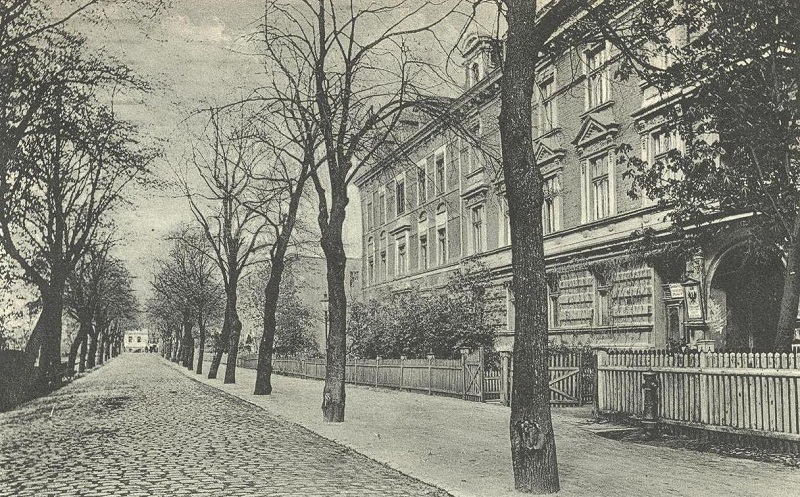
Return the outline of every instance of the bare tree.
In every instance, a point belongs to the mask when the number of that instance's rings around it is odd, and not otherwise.
[[[237,311],[239,281],[246,268],[254,262],[253,255],[264,247],[261,235],[264,228],[261,218],[255,210],[241,201],[249,194],[258,167],[265,158],[265,150],[252,134],[252,125],[242,118],[231,123],[217,110],[212,108],[204,143],[194,144],[189,166],[201,181],[202,185],[198,190],[194,189],[185,174],[180,180],[192,212],[207,240],[209,249],[198,247],[216,264],[220,272],[226,297],[226,305],[222,330],[209,371],[208,378],[215,378],[224,352],[227,348],[228,354],[224,383],[234,383],[239,341],[242,324]]]
[[[309,116],[321,135],[323,167],[310,171],[318,202],[317,220],[321,234],[321,246],[326,258],[330,324],[327,345],[327,369],[322,408],[325,421],[344,421],[345,401],[345,340],[346,332],[345,255],[342,231],[348,203],[348,187],[364,166],[371,163],[395,143],[403,128],[402,115],[413,108],[422,109],[441,106],[442,100],[431,96],[426,89],[430,86],[430,67],[412,56],[404,40],[426,33],[437,43],[431,29],[451,12],[446,6],[403,0],[384,6],[373,4],[363,6],[354,1],[336,4],[321,0],[302,4],[277,2],[269,3],[265,17],[266,43],[272,53],[279,54],[284,63],[282,69],[293,76],[287,80],[303,102],[314,102]],[[272,56],[270,64],[277,63]]]
[[[68,279],[65,297],[65,307],[70,316],[78,322],[79,328],[69,350],[68,371],[74,371],[80,348],[80,357],[77,363],[79,372],[84,372],[89,338],[93,335],[93,328],[96,311],[101,297],[100,289],[108,267],[108,252],[111,245],[110,239],[106,239],[102,243],[94,244],[78,263]]]
[[[254,395],[269,395],[272,391],[271,379],[273,350],[276,330],[276,316],[287,251],[298,233],[305,239],[309,233],[297,219],[305,195],[305,185],[322,162],[319,157],[319,131],[313,116],[313,101],[300,90],[301,80],[310,82],[310,73],[291,65],[282,46],[270,43],[270,34],[265,21],[263,31],[266,64],[275,67],[270,83],[256,92],[251,100],[262,103],[258,113],[259,118],[260,139],[272,160],[256,174],[251,186],[252,193],[244,201],[247,208],[258,214],[267,229],[269,270],[261,301],[262,333],[258,350],[259,355]]]
[[[89,336],[90,340],[86,361],[86,367],[90,368],[103,363],[110,356],[112,345],[121,340],[123,331],[135,321],[138,310],[138,303],[132,287],[132,276],[121,260],[111,257],[106,258],[104,271],[97,290],[98,299],[94,317],[94,327]]]
[[[214,276],[215,271],[214,264],[200,248],[206,246],[205,235],[193,227],[186,225],[174,230],[169,236],[172,246],[167,257],[163,260],[157,261],[157,269],[151,284],[159,299],[168,303],[163,309],[170,315],[161,322],[169,327],[175,321],[171,319],[180,314],[180,326],[181,332],[179,340],[182,345],[179,356],[185,367],[192,369],[194,350],[194,341],[193,326],[197,323],[198,335],[197,373],[201,374],[208,325],[217,319],[221,313],[221,307],[219,303],[224,295],[220,284]]]

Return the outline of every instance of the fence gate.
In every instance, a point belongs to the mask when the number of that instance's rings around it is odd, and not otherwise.
[[[550,402],[554,405],[581,405],[581,382],[583,374],[582,354],[578,353],[551,354],[550,360],[549,375]]]
[[[549,362],[549,379],[550,403],[555,406],[578,406],[592,403],[594,398],[594,379],[595,367],[593,359],[594,353],[581,350],[567,350],[563,351],[550,351]],[[513,363],[512,361],[509,385],[513,382]]]
[[[473,354],[462,354],[463,374],[463,398],[483,402],[484,398],[483,388],[484,380],[483,347]]]

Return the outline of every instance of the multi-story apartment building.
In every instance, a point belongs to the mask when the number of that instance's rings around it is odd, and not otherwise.
[[[656,264],[631,256],[632,234],[645,231],[666,237],[671,228],[663,210],[645,196],[633,199],[628,194],[631,184],[615,152],[620,144],[629,144],[650,163],[683,144],[664,111],[681,95],[664,95],[633,78],[621,82],[614,77],[619,55],[610,45],[600,43],[574,49],[540,65],[533,117],[536,155],[545,183],[546,196],[542,217],[549,286],[549,330],[553,342],[605,346],[663,347],[670,341],[714,340],[718,346],[765,348],[773,340],[781,262],[754,270],[746,268],[745,231],[732,225],[725,234],[704,245],[690,258]],[[391,154],[358,177],[363,220],[362,282],[367,295],[410,288],[437,289],[451,272],[472,260],[482,261],[494,274],[486,310],[498,329],[497,349],[511,347],[514,323],[514,298],[510,288],[511,272],[510,227],[499,160],[499,84],[501,76],[489,39],[476,36],[466,42],[464,52],[465,92],[452,102],[450,116],[458,116],[458,129],[441,119],[423,125]]]

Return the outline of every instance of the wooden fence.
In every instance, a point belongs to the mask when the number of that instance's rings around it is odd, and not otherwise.
[[[345,377],[347,383],[404,390],[443,396],[459,397],[466,400],[481,401],[487,400],[484,394],[484,372],[478,352],[463,359],[369,359],[349,360],[346,365]],[[303,359],[277,357],[272,361],[275,373],[307,378],[324,379],[326,372],[326,359]]]
[[[482,402],[510,402],[513,379],[513,362],[507,356],[501,369],[488,369],[483,362],[480,350],[459,359],[351,359],[346,363],[346,383],[396,389]],[[550,379],[549,383],[551,404],[555,406],[579,406],[593,403],[595,396],[595,355],[583,350],[551,351],[550,360]],[[324,379],[326,372],[325,358],[302,359],[276,356],[273,360],[273,372],[280,374],[305,378]],[[258,360],[256,355],[239,354],[236,366],[247,369],[256,369]],[[204,361],[211,361],[213,353],[207,352],[204,357]],[[223,355],[222,365],[227,364],[227,355]]]
[[[513,380],[513,364],[508,357],[501,370],[487,369],[481,360],[483,354],[479,351],[459,359],[371,359],[349,360],[346,366],[346,381],[352,384],[391,388],[437,395],[456,397],[480,402],[493,401],[508,402],[511,398],[511,388]],[[556,406],[575,406],[593,403],[595,397],[594,378],[594,355],[581,351],[561,351],[550,354],[550,379],[549,383],[551,403]],[[308,378],[324,379],[326,371],[325,359],[274,358],[273,367],[276,373]]]
[[[644,401],[642,387],[643,373],[651,370],[658,374],[658,420],[666,424],[740,435],[769,437],[800,443],[800,351],[791,354],[767,353],[713,353],[667,354],[663,352],[646,351],[632,352],[598,352],[598,409],[603,413],[614,413],[638,417],[642,415]]]

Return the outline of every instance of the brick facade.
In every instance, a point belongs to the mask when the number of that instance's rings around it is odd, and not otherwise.
[[[622,81],[613,78],[619,56],[610,45],[587,45],[541,65],[533,110],[534,145],[546,186],[545,247],[550,283],[550,332],[553,342],[602,346],[664,347],[669,339],[701,339],[705,316],[690,318],[685,302],[675,294],[689,276],[696,275],[702,292],[710,291],[710,282],[703,279],[704,270],[667,276],[643,263],[632,263],[625,255],[632,231],[646,229],[665,233],[670,227],[663,214],[646,199],[629,197],[630,181],[624,178],[624,167],[616,164],[615,149],[625,143],[648,159],[666,147],[681,147],[676,137],[666,142],[662,136],[671,129],[663,117],[671,99],[657,94],[634,78]],[[389,159],[375,166],[357,178],[363,215],[362,273],[365,295],[411,288],[436,288],[443,285],[449,273],[468,260],[479,260],[492,270],[494,284],[487,297],[487,314],[498,330],[497,349],[510,348],[513,331],[513,297],[507,288],[511,277],[509,236],[500,167],[498,116],[500,71],[493,67],[488,44],[476,37],[465,51],[466,92],[452,103],[453,115],[462,116],[458,133],[433,124],[423,126]],[[405,185],[403,213],[396,213],[397,178]],[[443,159],[446,172],[444,191],[438,190],[437,161]],[[425,197],[418,195],[418,176],[425,169]],[[447,254],[443,261],[438,253],[442,232],[446,238]],[[380,217],[381,190],[386,197],[386,219]],[[421,262],[421,252],[427,252],[428,263]],[[382,270],[384,253],[388,275]]]

